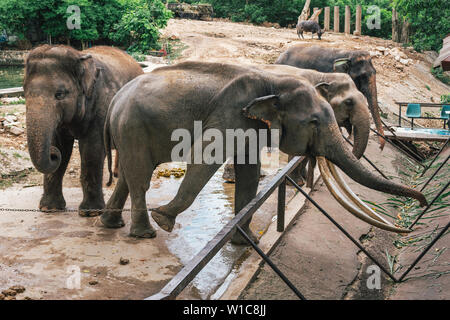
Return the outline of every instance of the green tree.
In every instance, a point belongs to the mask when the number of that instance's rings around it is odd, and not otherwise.
[[[419,51],[428,50],[432,50],[439,51],[442,47],[442,41],[450,32],[450,7],[447,1],[437,0],[394,0],[394,4],[397,11],[411,23],[411,41],[415,49]]]

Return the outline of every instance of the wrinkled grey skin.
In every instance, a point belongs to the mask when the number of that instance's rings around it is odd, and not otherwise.
[[[317,33],[319,41],[320,39],[321,41],[321,37],[324,32],[324,29],[321,29],[319,23],[315,21],[312,21],[308,20],[306,21],[302,21],[297,24],[296,28],[298,36],[300,39],[300,35],[304,40],[303,33],[304,32],[311,32],[311,33],[312,39],[315,32],[316,33]]]
[[[142,73],[142,68],[128,55],[121,50],[110,47],[95,47],[81,52],[67,46],[55,46],[43,45],[31,51],[27,59],[24,83],[24,90],[26,101],[26,116],[28,147],[31,159],[36,169],[44,174],[44,192],[38,207],[43,211],[63,210],[66,205],[62,190],[62,180],[72,153],[74,139],[78,140],[81,159],[81,174],[80,179],[83,191],[83,199],[79,207],[79,215],[98,215],[98,210],[105,206],[102,190],[102,179],[105,154],[103,134],[104,120],[111,100],[117,91],[126,83]]]
[[[369,106],[377,131],[382,134],[384,133],[379,111],[377,96],[376,75],[376,71],[373,65],[369,52],[365,51],[355,51],[330,48],[319,46],[293,46],[281,54],[274,64],[279,64],[288,65],[304,69],[312,69],[320,72],[329,73],[338,72],[347,73],[353,80],[358,90],[362,92],[367,99]],[[381,149],[384,148],[385,142],[380,136],[379,140]]]
[[[358,182],[371,188],[389,193],[415,197],[426,203],[422,194],[378,177],[365,169],[346,147],[331,107],[307,80],[302,81],[297,78],[225,64],[188,62],[157,69],[130,82],[119,91],[112,101],[105,124],[105,143],[107,148],[108,162],[111,171],[111,147],[115,146],[120,154],[119,179],[113,194],[107,204],[107,210],[100,218],[105,227],[116,228],[124,226],[121,211],[129,194],[131,198],[131,236],[148,238],[155,237],[156,233],[149,220],[145,198],[153,171],[159,164],[171,161],[171,151],[179,141],[171,141],[172,132],[179,128],[187,129],[193,138],[194,120],[203,121],[203,129],[214,128],[225,134],[225,129],[264,129],[269,127],[280,130],[280,150],[291,155],[325,156]],[[221,164],[190,164],[176,196],[170,203],[152,210],[152,217],[161,228],[170,232],[173,228],[177,215],[187,209]],[[259,180],[260,168],[259,164],[236,164],[235,213],[239,212],[256,194]],[[239,234],[232,239],[234,243],[243,243]],[[249,221],[242,227],[250,234]],[[211,142],[204,142],[205,147]]]
[[[349,75],[341,73],[322,73],[314,70],[302,69],[285,65],[257,65],[248,67],[275,73],[283,76],[283,74],[306,79],[313,85],[316,86],[320,94],[329,102],[333,109],[338,125],[345,128],[349,134],[354,133],[354,142],[353,153],[358,159],[362,157],[367,146],[370,130],[370,115],[367,101],[363,94],[358,90]],[[232,164],[227,164],[223,176],[225,180],[230,182],[234,181],[234,174]],[[292,176],[299,176],[299,172],[294,172]],[[306,166],[306,161],[302,163]],[[299,183],[302,183],[299,178]]]

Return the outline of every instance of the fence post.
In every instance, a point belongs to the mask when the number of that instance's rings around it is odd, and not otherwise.
[[[324,20],[324,29],[325,31],[329,31],[330,29],[330,7],[325,7]]]
[[[396,10],[394,9],[392,9],[392,41],[395,42],[400,42],[399,23],[398,14]]]
[[[279,232],[283,232],[285,227],[285,209],[286,201],[285,203],[286,195],[286,179],[283,179],[283,181],[278,187],[278,196],[277,217],[277,231]]]
[[[351,15],[350,8],[347,4],[345,7],[345,34],[348,35],[350,34],[350,23]]]
[[[362,9],[361,5],[357,5],[356,10],[356,17],[355,26],[355,30],[353,34],[356,36],[360,36],[361,34],[361,25],[362,13]]]
[[[333,22],[334,26],[334,32],[338,33],[339,31],[339,6],[334,6],[334,18]]]

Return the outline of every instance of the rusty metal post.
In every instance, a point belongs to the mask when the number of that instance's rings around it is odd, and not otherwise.
[[[347,4],[345,7],[345,34],[348,35],[350,34],[350,25],[351,15],[350,8]]]
[[[282,183],[278,186],[278,197],[277,218],[277,231],[279,232],[283,232],[285,227],[285,209],[286,189],[286,180],[284,179]]]
[[[338,33],[339,31],[339,6],[334,6],[334,18],[333,22],[334,28],[334,32]]]
[[[330,29],[330,7],[325,7],[324,18],[324,29],[325,31],[329,31]]]

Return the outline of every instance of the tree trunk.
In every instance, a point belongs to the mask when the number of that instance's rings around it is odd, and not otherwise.
[[[392,41],[395,42],[400,42],[399,25],[398,13],[397,12],[394,8],[392,11]]]
[[[405,20],[407,19],[405,18],[404,17],[401,30],[401,34],[400,41],[403,43],[409,43],[409,39],[410,25],[409,21]]]
[[[299,17],[298,18],[298,22],[304,21],[308,19],[309,13],[309,8],[311,0],[306,0],[305,4],[301,13]]]
[[[309,20],[313,21],[313,20],[318,22],[318,19],[320,18],[318,18],[323,9],[318,10],[314,11],[313,15],[307,20]],[[316,7],[315,9],[317,9]]]

